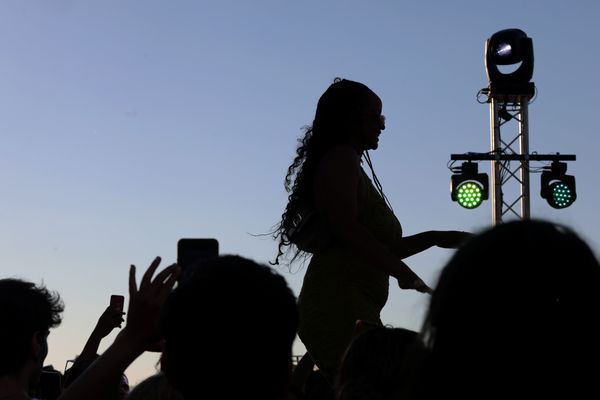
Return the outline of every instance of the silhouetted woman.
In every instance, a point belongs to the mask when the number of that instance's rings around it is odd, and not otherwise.
[[[367,151],[377,149],[380,135],[385,128],[381,99],[364,84],[337,78],[319,99],[313,124],[306,131],[297,150],[297,154],[286,175],[285,186],[289,193],[288,202],[275,235],[279,240],[279,252],[276,262],[284,252],[284,248],[293,244],[302,251],[313,253],[304,280],[299,299],[300,320],[299,335],[316,364],[331,378],[353,334],[356,320],[360,319],[380,324],[380,312],[387,301],[389,277],[395,278],[401,288],[429,292],[429,287],[401,260],[436,245],[447,248],[454,248],[469,235],[461,232],[430,231],[403,238],[401,226],[388,204],[376,177],[375,186],[361,167],[361,158],[364,154],[370,166]]]

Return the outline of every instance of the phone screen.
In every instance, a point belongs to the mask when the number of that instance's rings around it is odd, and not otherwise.
[[[200,263],[204,259],[216,257],[219,253],[218,241],[215,239],[195,239],[187,238],[185,239],[179,239],[177,246],[177,264],[184,269],[192,265]]]
[[[124,296],[120,295],[112,295],[110,299],[110,306],[120,310],[121,311],[123,311],[124,305]]]

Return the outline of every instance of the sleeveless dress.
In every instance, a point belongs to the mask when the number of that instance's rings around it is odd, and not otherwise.
[[[299,315],[299,336],[318,367],[328,376],[332,376],[354,334],[356,320],[360,319],[375,323],[381,324],[380,313],[388,298],[389,275],[378,268],[363,261],[343,247],[334,244],[326,250],[313,255],[306,272],[298,299]],[[402,237],[401,225],[362,168],[362,172],[359,192],[359,221],[380,242],[390,247]]]

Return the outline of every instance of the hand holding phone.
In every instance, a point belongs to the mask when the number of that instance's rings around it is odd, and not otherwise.
[[[124,320],[123,316],[124,300],[124,296],[118,295],[112,295],[110,301],[109,305],[98,319],[94,332],[98,336],[101,338],[106,337],[114,328],[121,327]]]
[[[120,295],[111,295],[110,302],[110,306],[117,310],[118,310],[123,313],[124,305],[124,296]]]

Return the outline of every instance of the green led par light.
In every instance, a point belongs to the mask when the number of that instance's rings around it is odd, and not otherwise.
[[[470,162],[466,162],[461,165],[460,172],[452,175],[451,180],[451,200],[457,202],[461,206],[468,209],[473,209],[478,207],[483,201],[488,199],[489,195],[488,175],[484,173],[478,173],[478,167],[477,163]]]
[[[566,175],[567,167],[566,163],[555,161],[552,164],[549,170],[543,172],[541,178],[541,197],[545,199],[552,208],[559,209],[566,208],[573,204],[577,198],[575,180],[574,176]]]

